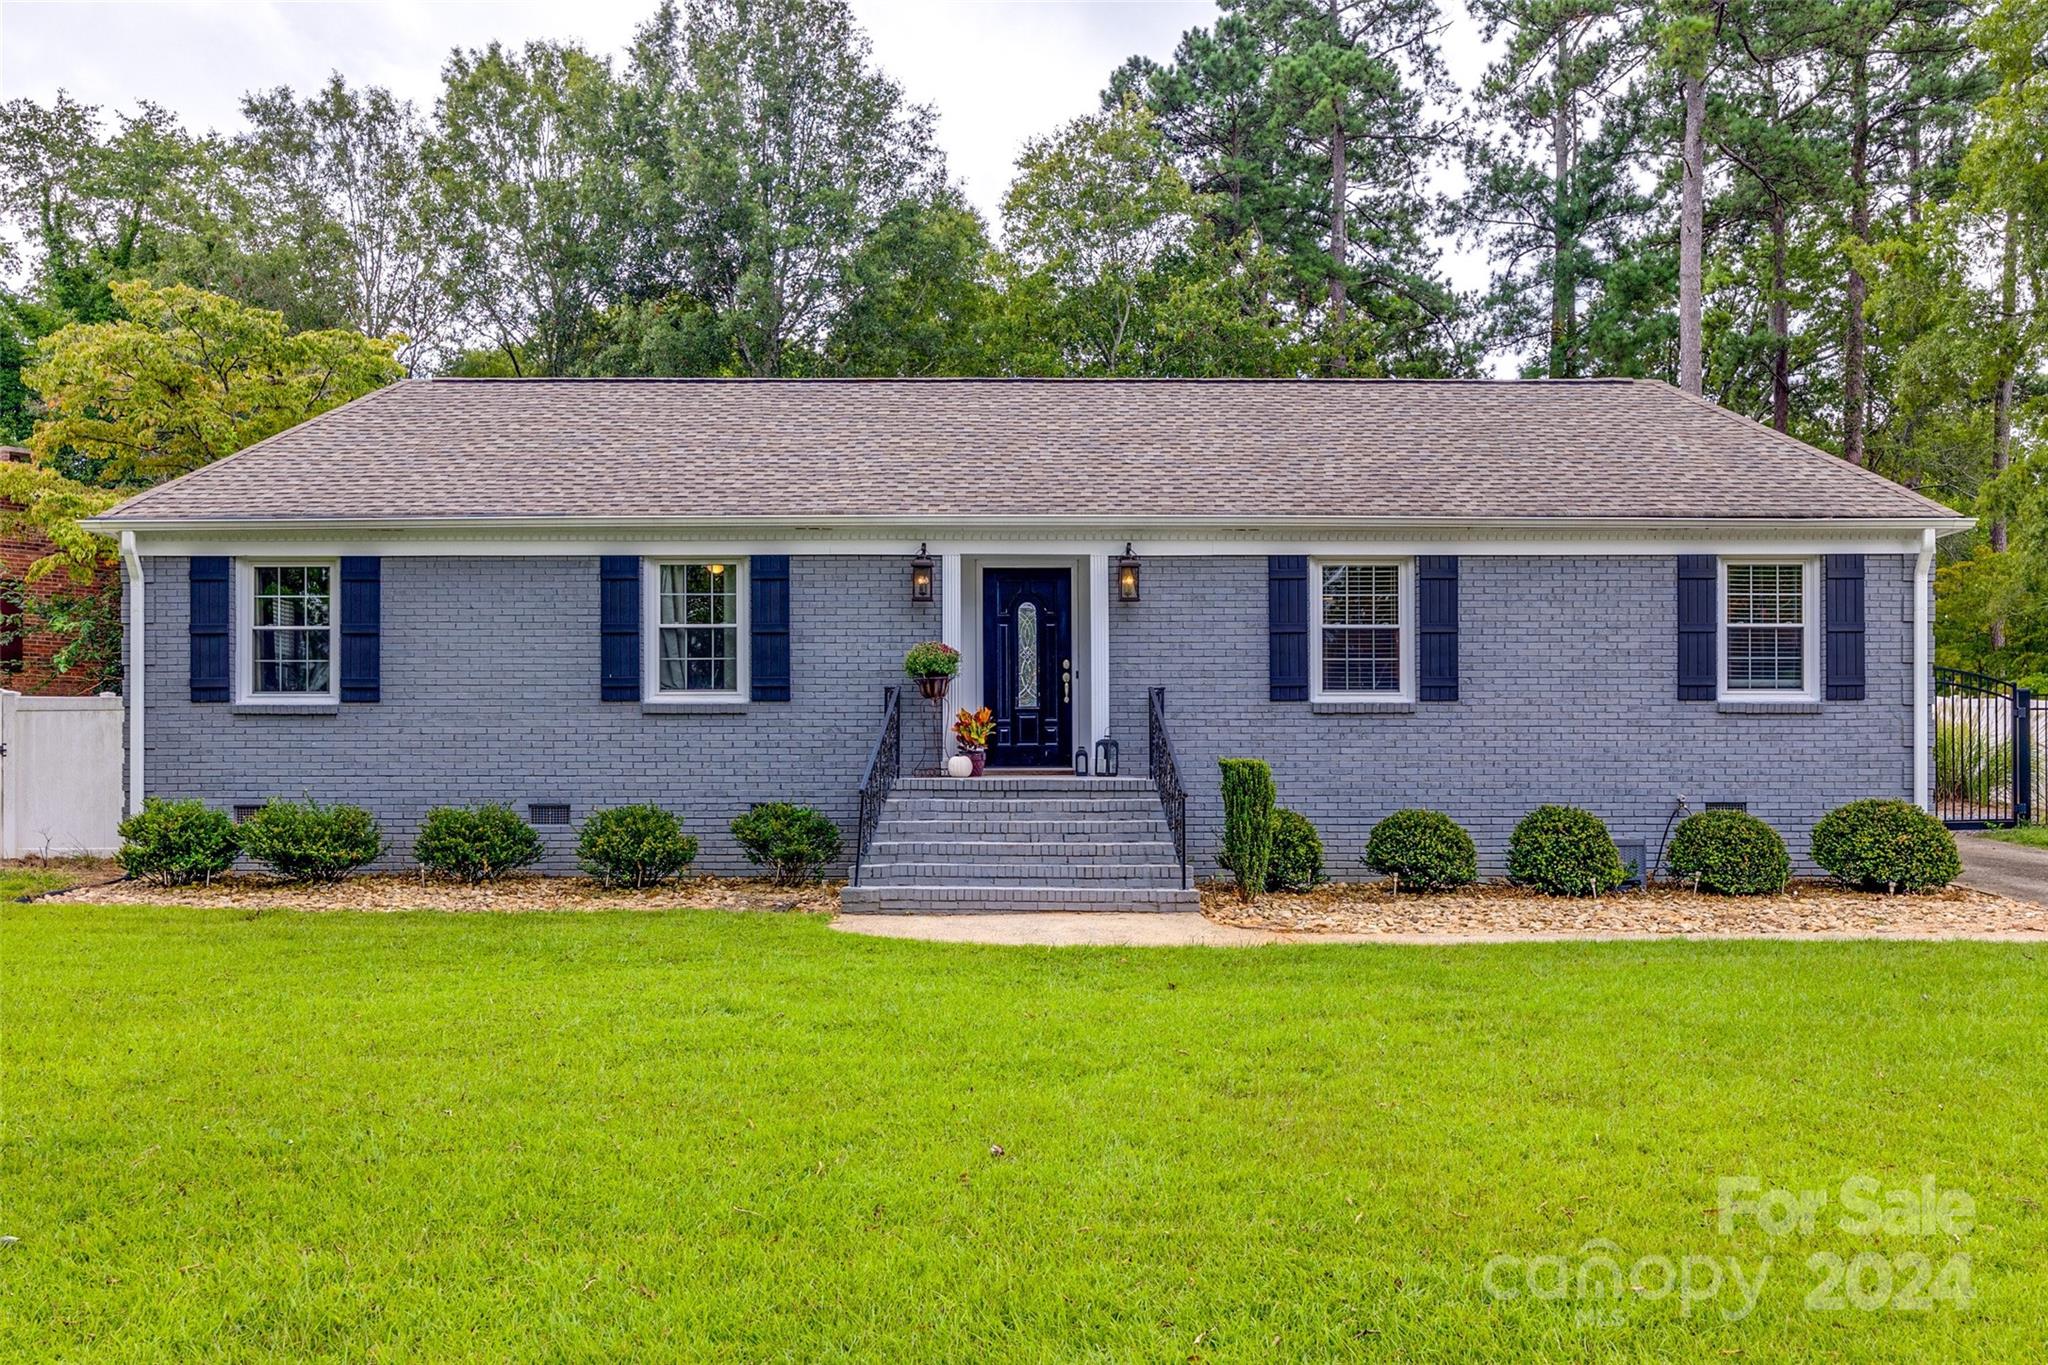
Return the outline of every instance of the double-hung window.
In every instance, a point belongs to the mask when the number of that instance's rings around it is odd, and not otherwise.
[[[651,566],[651,695],[674,699],[730,700],[743,696],[745,683],[742,648],[746,561],[741,558],[654,562]]]
[[[337,571],[334,561],[244,562],[239,563],[239,603],[245,647],[241,649],[240,694],[250,701],[325,700],[336,696],[335,679],[337,609],[335,593]]]
[[[1723,560],[1721,566],[1721,691],[1724,699],[1805,700],[1818,696],[1818,574],[1816,562],[1809,559]]]
[[[1413,573],[1410,561],[1314,561],[1312,570],[1315,618],[1311,632],[1311,664],[1316,699],[1404,700],[1412,697],[1413,662],[1412,627]]]

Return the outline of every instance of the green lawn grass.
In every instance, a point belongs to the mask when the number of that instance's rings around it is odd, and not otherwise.
[[[2048,848],[2048,825],[2037,824],[2004,829],[1988,830],[1983,832],[1986,838],[2036,847]]]
[[[11,904],[0,908],[0,1235],[0,1359],[221,1357],[1261,1360],[1277,1358],[2031,1358],[2048,1322],[2048,964],[2039,948],[1990,944],[1720,942],[1152,950],[987,948],[849,937],[813,918],[707,913],[321,915]],[[1490,1257],[1579,1256],[1597,1238],[1625,1267],[1651,1256],[1771,1264],[1755,1312],[1736,1322],[1733,1286],[1709,1303],[1650,1293],[1534,1299],[1512,1263],[1486,1288]],[[1808,1308],[1811,1254],[1967,1257],[1974,1302],[1900,1309],[1862,1283],[1864,1307]],[[1902,1188],[1929,1176],[1974,1198],[1975,1225],[1948,1235],[1843,1232],[1834,1191],[1859,1174]],[[1811,1232],[1770,1237],[1751,1219],[1716,1227],[1722,1176],[1831,1193]]]
[[[11,867],[0,867],[0,901],[13,901],[29,896],[46,894],[75,884],[79,874],[60,867]]]

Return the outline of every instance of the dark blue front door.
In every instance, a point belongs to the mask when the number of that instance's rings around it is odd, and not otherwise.
[[[984,700],[995,716],[987,763],[996,767],[1066,767],[1071,761],[1070,745],[1072,704],[1071,571],[1064,569],[990,569],[984,570]]]

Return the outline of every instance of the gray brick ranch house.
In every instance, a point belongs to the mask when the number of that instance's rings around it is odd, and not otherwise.
[[[91,523],[121,543],[130,623],[130,796],[196,797],[225,808],[305,796],[369,806],[402,852],[431,806],[499,800],[532,812],[566,871],[577,825],[595,808],[647,800],[676,811],[703,841],[702,868],[744,871],[726,824],[751,803],[787,799],[823,809],[866,854],[849,907],[1186,904],[1176,833],[1191,876],[1212,872],[1220,824],[1218,756],[1269,759],[1281,798],[1320,826],[1336,876],[1354,869],[1369,826],[1396,807],[1435,806],[1465,823],[1494,872],[1516,819],[1544,801],[1589,807],[1625,842],[1654,847],[1675,803],[1741,802],[1780,831],[1803,866],[1811,823],[1830,806],[1867,795],[1927,800],[1932,550],[1969,521],[1902,487],[1660,383],[1640,381],[413,381],[378,391],[127,502]],[[904,651],[927,638],[956,645],[963,666],[945,707],[989,705],[998,719],[984,779],[919,779],[939,748],[935,711],[901,676]],[[1117,779],[1059,777],[1106,738],[1119,744]]]

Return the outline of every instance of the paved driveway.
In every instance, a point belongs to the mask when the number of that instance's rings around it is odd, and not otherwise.
[[[2000,841],[1962,832],[1956,837],[1964,868],[1960,883],[1982,890],[2048,906],[2048,849]]]

